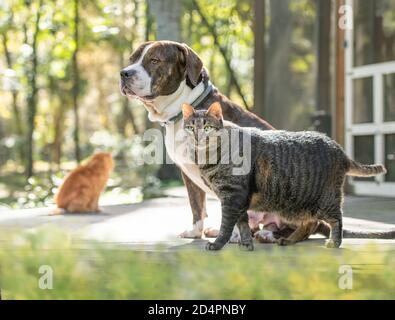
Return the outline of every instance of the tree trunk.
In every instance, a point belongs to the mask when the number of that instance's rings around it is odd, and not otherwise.
[[[23,132],[20,114],[17,100],[18,96],[18,92],[16,90],[12,90],[12,104],[14,119],[15,127],[15,131],[18,135],[22,136]],[[8,48],[8,40],[7,31],[5,31],[1,34],[2,36],[2,40],[6,62],[7,68],[12,69],[13,69],[13,63],[10,52]]]
[[[291,50],[291,40],[293,25],[293,21],[289,6],[289,0],[282,0],[280,1],[270,0],[270,11],[271,21],[269,29],[269,38],[266,67],[268,76],[266,80],[266,90],[265,105],[266,117],[273,126],[280,129],[287,129],[288,118],[290,101],[289,94],[291,85],[290,82],[290,70],[289,66]]]
[[[31,46],[32,50],[30,65],[31,68],[28,73],[28,83],[30,86],[27,96],[27,149],[26,153],[27,157],[26,171],[26,175],[28,178],[32,176],[34,171],[33,165],[34,163],[33,157],[34,147],[33,135],[35,128],[35,118],[37,110],[37,95],[38,91],[37,84],[37,68],[38,64],[37,55],[37,40],[39,32],[39,25],[41,17],[41,11],[43,0],[39,0],[35,22],[35,29],[33,33],[33,38]]]
[[[78,102],[79,90],[79,81],[80,83],[79,75],[78,62],[79,40],[79,32],[78,28],[79,22],[79,0],[74,0],[74,42],[75,46],[74,51],[72,57],[73,82],[72,97],[73,102],[74,122],[74,131],[73,135],[75,152],[75,159],[78,164],[81,160],[80,147],[79,122],[79,106]]]
[[[326,0],[317,0],[317,17],[316,23],[318,32],[316,33],[317,39],[317,63],[316,86],[316,112],[313,118],[313,123],[316,130],[324,133],[332,137],[332,124],[331,95],[330,53],[331,45],[331,2]]]
[[[322,110],[329,114],[331,113],[330,88],[330,42],[331,2],[326,0],[317,0],[317,23],[318,27],[317,40],[318,45],[317,48],[318,65],[317,70],[317,81],[316,104],[316,110]]]
[[[164,40],[181,41],[181,17],[183,0],[148,0],[150,11],[156,22],[156,40]],[[166,164],[164,163],[159,170],[157,174],[158,178],[162,180],[171,180],[180,179],[180,172],[174,164]]]
[[[254,0],[254,68],[254,110],[257,115],[264,117],[265,115],[265,36],[266,32],[265,21],[266,23],[265,14],[265,0]]]
[[[74,132],[73,136],[74,140],[74,157],[78,164],[81,160],[80,141],[80,125],[78,109],[78,98],[80,87],[80,76],[78,68],[78,61],[79,39],[78,25],[80,20],[79,13],[79,0],[74,0],[74,50],[72,58],[73,80],[73,101],[74,123]]]
[[[64,129],[64,120],[65,110],[64,106],[67,104],[64,102],[62,97],[59,97],[60,101],[60,102],[56,111],[54,115],[54,138],[52,146],[52,158],[53,162],[55,162],[57,166],[57,170],[60,170],[61,159],[62,153],[62,145]]]
[[[18,137],[23,138],[24,131],[22,126],[22,122],[19,109],[18,102],[18,92],[15,88],[11,88],[12,102],[13,116],[14,120],[15,132]],[[5,30],[2,34],[2,39],[7,68],[13,69],[13,63],[11,55],[8,46],[8,40],[7,31]],[[18,152],[19,158],[21,163],[23,163],[25,156],[25,152],[23,144],[19,142],[18,148]]]
[[[145,14],[146,18],[145,23],[145,41],[150,41],[151,38],[150,37],[152,29],[152,19],[150,5],[150,0],[146,0],[146,5]]]
[[[156,40],[171,40],[181,42],[181,22],[182,4],[182,0],[149,0],[149,8],[152,14],[155,18],[156,24]]]
[[[344,29],[336,27],[336,70],[335,74],[336,80],[336,118],[335,125],[336,123],[335,138],[340,145],[344,146],[344,137],[345,127],[344,123],[345,103],[345,68],[344,49],[345,33]],[[339,21],[340,17],[339,8],[345,4],[345,0],[336,0],[336,21]]]

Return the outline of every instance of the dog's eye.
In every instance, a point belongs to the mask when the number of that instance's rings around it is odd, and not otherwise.
[[[159,59],[153,58],[152,57],[151,62],[152,64],[156,64],[159,63]]]

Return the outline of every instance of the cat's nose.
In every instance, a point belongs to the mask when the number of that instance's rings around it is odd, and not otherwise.
[[[204,139],[204,132],[202,130],[198,130],[197,135],[197,137],[196,137],[199,142],[202,142]]]

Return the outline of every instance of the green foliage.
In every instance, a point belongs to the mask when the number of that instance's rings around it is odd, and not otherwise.
[[[155,177],[159,165],[139,165],[139,159],[143,151],[144,143],[140,136],[135,136],[129,140],[120,134],[112,134],[107,131],[97,131],[90,139],[89,149],[84,151],[85,155],[96,151],[105,150],[112,153],[115,159],[116,165],[109,182],[107,192],[103,198],[112,198],[127,203],[139,202],[146,199],[163,196],[163,186],[161,181]],[[0,202],[12,208],[29,208],[53,205],[53,197],[58,187],[61,183],[64,177],[73,167],[73,163],[68,163],[67,169],[59,170],[45,170],[38,172],[35,176],[25,180],[22,173],[13,173],[9,172],[0,176]],[[4,197],[1,191],[6,192]]]
[[[44,229],[36,233],[13,236],[0,250],[0,283],[3,299],[395,299],[395,255],[391,252],[380,252],[376,246],[369,246],[357,252],[347,250],[335,251],[326,249],[297,246],[290,248],[267,245],[270,249],[259,250],[252,252],[241,252],[237,246],[229,245],[223,251],[216,253],[208,253],[201,249],[184,250],[167,252],[159,250],[150,252],[134,251],[123,248],[102,247],[96,244],[85,245],[83,250],[77,248],[70,235],[52,230]],[[38,287],[39,269],[43,265],[51,266],[53,272],[53,290],[43,290]],[[353,271],[352,290],[339,289],[339,279],[342,275],[338,268],[344,265],[351,266]]]
[[[32,59],[32,43],[38,9],[41,13],[37,39],[37,51],[38,67],[36,76],[38,93],[33,139],[34,143],[33,158],[35,162],[36,178],[40,186],[54,186],[50,176],[63,174],[75,166],[73,104],[72,94],[73,82],[72,58],[76,45],[74,37],[74,1],[59,0],[43,1],[43,6],[39,8],[40,1],[7,0],[0,3],[0,97],[2,103],[0,114],[0,201],[25,206],[33,201],[23,194],[25,186],[30,187],[26,180],[17,194],[6,176],[20,176],[26,165],[26,156],[28,112],[27,95],[31,93]],[[120,182],[117,187],[137,186],[130,181],[138,181],[139,187],[151,194],[157,194],[157,189],[143,186],[156,184],[145,180],[152,179],[155,167],[136,167],[132,155],[125,156],[124,150],[140,150],[133,145],[139,139],[139,134],[149,127],[146,112],[139,102],[131,101],[125,105],[125,98],[120,95],[118,84],[119,70],[126,65],[129,53],[145,40],[147,17],[146,0],[80,0],[79,39],[78,65],[79,69],[79,83],[78,87],[80,146],[82,157],[87,157],[97,149],[114,151],[118,157]],[[290,10],[292,14],[292,45],[289,64],[289,74],[270,74],[280,84],[283,76],[289,78],[291,83],[287,112],[287,129],[305,129],[310,124],[310,114],[313,109],[314,79],[313,67],[315,62],[314,37],[315,6],[313,0],[290,1]],[[253,54],[254,36],[252,28],[253,16],[253,2],[249,0],[196,0],[202,12],[217,33],[219,45],[224,48],[248,105],[253,106]],[[184,0],[182,15],[182,37],[202,58],[216,86],[233,100],[242,104],[242,100],[230,79],[230,73],[218,48],[215,44],[212,32],[202,23],[202,19],[191,0]],[[52,195],[50,190],[44,195],[37,186],[30,190],[39,194],[29,196],[40,205],[44,205]],[[266,23],[270,26],[270,5],[274,5],[275,1],[267,1]],[[152,37],[155,32],[154,28],[149,33]]]

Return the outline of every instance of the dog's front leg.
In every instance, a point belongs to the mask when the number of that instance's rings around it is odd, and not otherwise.
[[[200,188],[185,174],[181,170],[182,177],[185,185],[187,189],[189,200],[193,216],[193,225],[191,230],[187,230],[180,234],[181,237],[186,238],[201,238],[203,234],[204,219],[207,217],[206,206],[206,193]]]

